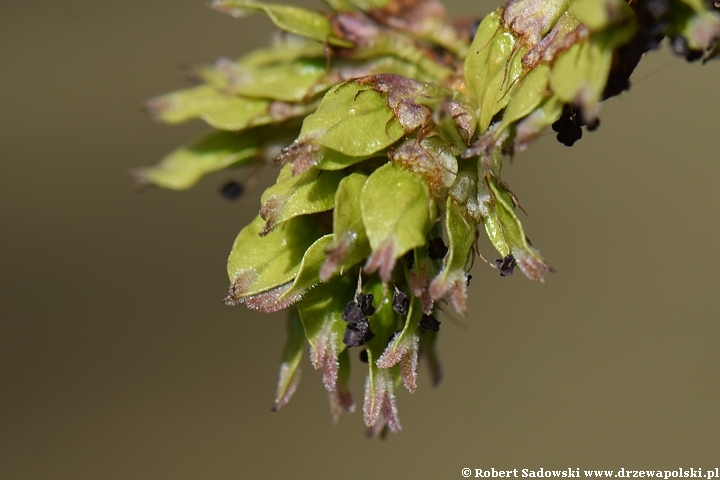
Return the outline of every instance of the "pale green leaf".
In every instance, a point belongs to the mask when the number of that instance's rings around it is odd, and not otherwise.
[[[484,18],[472,43],[465,62],[464,75],[469,88],[479,104],[478,127],[479,134],[485,132],[495,114],[504,108],[510,100],[509,90],[514,86],[517,79],[522,72],[522,56],[527,52],[527,47],[518,44],[518,40],[514,34],[500,26],[500,13],[495,11]]]
[[[333,230],[334,238],[327,250],[327,259],[322,268],[320,278],[326,282],[332,275],[339,271],[341,272],[358,263],[370,254],[371,250],[363,223],[360,202],[361,193],[367,177],[360,173],[352,173],[341,181],[335,195],[335,207],[333,211]]]
[[[196,118],[204,111],[217,107],[217,105],[228,101],[227,95],[222,94],[214,87],[207,85],[201,85],[173,92],[154,98],[147,103],[147,108],[150,114],[156,119],[169,124],[178,124]]]
[[[449,250],[443,269],[445,271],[464,271],[468,261],[471,251],[476,239],[476,229],[474,224],[465,210],[458,205],[450,198],[448,198],[446,213],[446,229],[448,234]]]
[[[317,162],[315,166],[318,170],[341,170],[372,157],[372,155],[354,156],[347,155],[331,149],[323,147],[321,147],[317,154]]]
[[[236,17],[245,15],[252,12],[259,11],[266,13],[276,26],[281,29],[297,35],[323,42],[327,42],[332,45],[343,47],[352,47],[352,43],[339,37],[334,33],[328,18],[321,13],[298,7],[246,0],[211,0],[210,7]]]
[[[261,207],[260,214],[267,222],[261,234],[265,234],[284,222],[297,216],[326,211],[333,208],[335,193],[344,173],[340,171],[324,171],[310,170],[302,174],[293,176],[291,164],[282,168],[275,184],[267,189],[261,196]]]
[[[561,116],[563,109],[563,103],[557,97],[553,95],[546,100],[535,110],[529,115],[521,120],[516,126],[515,145],[516,151],[521,151],[527,148],[531,142],[535,140],[545,128],[549,127]]]
[[[269,66],[280,63],[287,63],[299,59],[325,59],[325,52],[322,44],[300,37],[282,36],[275,39],[272,46],[253,50],[239,59],[238,64],[247,68],[260,68]]]
[[[281,295],[280,299],[289,298],[293,296],[302,295],[308,290],[320,283],[320,271],[326,258],[326,251],[332,242],[333,236],[331,233],[320,238],[309,247],[303,257],[299,271],[290,288]]]
[[[550,87],[555,94],[562,102],[574,104],[583,108],[585,114],[594,115],[593,111],[601,100],[612,64],[614,50],[631,39],[635,32],[635,27],[632,23],[625,26],[606,30],[595,34],[587,41],[574,44],[570,49],[560,54],[553,64],[550,79]]]
[[[352,51],[351,57],[360,60],[385,56],[393,56],[405,62],[415,65],[419,71],[414,77],[418,80],[423,81],[442,82],[452,74],[453,70],[439,63],[428,53],[427,49],[422,48],[414,38],[399,31],[391,29],[378,30],[373,40]]]
[[[395,261],[411,249],[425,244],[425,239],[434,218],[434,206],[431,202],[427,184],[409,172],[388,163],[373,172],[363,187],[360,198],[363,222],[373,252],[365,268],[371,272],[379,269],[382,280],[389,280]]]
[[[191,68],[191,73],[199,78],[205,85],[213,88],[219,91],[224,91],[229,85],[231,77],[228,70],[232,71],[238,66],[235,62],[226,58],[219,58],[213,65],[199,65]]]
[[[528,115],[539,106],[541,102],[545,100],[549,93],[548,85],[550,77],[550,67],[547,65],[539,65],[531,70],[520,80],[516,89],[515,89],[503,115],[501,128],[507,128],[513,123]]]
[[[573,45],[570,49],[559,56],[554,63],[550,80],[550,86],[557,97],[562,101],[568,103],[577,103],[581,102],[590,109],[594,108],[601,99],[607,80],[611,65],[613,52],[597,42],[587,41]]]
[[[333,212],[333,231],[336,236],[340,236],[349,233],[356,237],[358,241],[367,240],[367,236],[365,232],[360,204],[360,200],[363,188],[367,180],[367,176],[361,173],[352,173],[341,180],[335,196],[335,208]]]
[[[633,10],[625,0],[575,0],[570,6],[569,10],[575,17],[592,31],[599,31],[630,18],[633,14]]]
[[[233,245],[228,261],[227,270],[232,286],[227,302],[233,303],[287,284],[295,278],[300,269],[302,259],[307,249],[321,234],[316,219],[308,216],[300,216],[286,222],[283,226],[262,237],[259,235],[266,222],[258,216],[240,232]]]
[[[419,80],[423,80],[421,71],[417,65],[393,56],[387,55],[379,55],[367,59],[360,63],[338,63],[337,69],[343,78],[367,76],[381,74],[394,74],[409,78],[415,78]]]
[[[246,97],[263,98],[289,102],[301,102],[328,88],[321,80],[325,77],[326,73],[325,65],[326,59],[294,59],[293,61],[276,64],[259,68],[244,68],[233,86],[233,92]]]
[[[241,130],[253,125],[267,123],[270,119],[267,114],[269,104],[268,100],[242,98],[223,93],[208,85],[202,85],[191,88],[177,91],[156,98],[148,102],[148,109],[152,116],[168,124],[178,124],[196,118],[201,118],[215,128],[226,130]]]
[[[449,293],[451,302],[458,313],[465,315],[466,311],[467,295],[466,291],[467,283],[466,266],[476,239],[476,227],[466,209],[459,206],[450,196],[446,203],[445,221],[448,238],[448,253],[445,258],[441,272],[432,282],[430,286],[430,293],[434,300],[438,300]]]
[[[494,219],[498,222],[495,226],[498,236],[501,236],[508,250],[498,251],[504,257],[511,253],[525,276],[533,280],[544,282],[544,274],[553,270],[540,255],[537,250],[530,245],[524,232],[522,224],[514,212],[514,203],[509,193],[499,185],[496,179],[490,175],[486,175],[486,181],[493,194],[493,203],[491,209],[494,213]]]
[[[370,88],[358,85],[355,81],[335,86],[325,95],[316,112],[305,118],[299,138],[300,141],[308,140],[346,155],[357,157],[371,155],[391,145],[405,134],[391,110],[387,107],[385,97]]]
[[[253,161],[260,148],[258,142],[257,136],[248,131],[240,134],[229,132],[215,132],[203,137],[189,145],[178,149],[172,152],[154,166],[139,168],[134,173],[140,181],[171,189],[180,190],[189,188],[196,184],[201,178],[210,173]]]
[[[490,208],[489,212],[483,216],[482,221],[488,238],[501,257],[506,257],[510,252],[510,248],[507,242],[495,208]]]
[[[267,124],[272,122],[272,118],[268,114],[269,101],[261,100],[242,99],[234,97],[228,97],[231,101],[212,109],[205,111],[200,114],[200,118],[213,127],[220,130],[239,131],[247,129],[249,127]]]

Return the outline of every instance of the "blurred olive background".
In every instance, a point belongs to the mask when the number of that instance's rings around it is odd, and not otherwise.
[[[110,1],[70,0],[59,2],[4,2],[0,8],[0,133],[2,164],[0,185],[0,479],[456,478],[461,478],[461,468],[712,468],[720,466],[720,213],[718,131],[720,62],[688,65],[664,52],[652,54],[635,74],[635,88],[603,106],[601,128],[567,149],[549,135],[507,164],[504,175],[527,211],[526,232],[558,272],[543,287],[517,275],[504,279],[478,259],[472,273],[470,316],[463,320],[444,316],[439,346],[446,376],[440,388],[432,389],[423,364],[417,393],[397,392],[403,432],[382,441],[365,439],[361,411],[332,424],[320,377],[304,359],[302,382],[291,403],[275,415],[270,413],[284,334],[284,315],[265,316],[221,304],[226,291],[225,260],[236,233],[257,212],[260,186],[236,204],[224,201],[216,192],[222,183],[243,173],[218,174],[183,194],[155,189],[137,194],[127,173],[133,166],[151,163],[206,129],[200,122],[173,128],[153,123],[140,109],[147,98],[185,86],[183,66],[237,56],[268,41],[272,24],[260,15],[240,21],[209,10],[200,0]],[[452,16],[480,17],[500,2],[449,4]],[[356,358],[352,388],[361,406],[365,369]],[[496,255],[483,240],[480,251],[491,260]]]

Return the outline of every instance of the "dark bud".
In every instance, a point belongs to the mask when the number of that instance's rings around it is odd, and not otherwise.
[[[472,278],[472,277],[473,276],[468,274],[466,277],[466,286],[469,286]]]
[[[516,265],[516,261],[514,257],[510,254],[502,259],[498,259],[494,262],[496,266],[500,271],[500,276],[508,276],[513,274],[513,271]]]
[[[394,311],[401,315],[407,315],[410,303],[409,299],[406,294],[401,291],[396,289],[393,300],[392,306]]]
[[[348,323],[343,339],[344,344],[349,347],[355,347],[364,345],[365,342],[373,339],[375,335],[370,329],[368,320],[364,318],[355,325]]]
[[[439,331],[440,326],[441,322],[440,322],[434,317],[429,315],[423,314],[422,318],[418,324],[419,329],[422,331],[431,331],[435,332]]]
[[[343,341],[344,344],[349,347],[356,347],[364,345],[364,336],[359,329],[351,325],[348,325],[344,334]]]
[[[357,304],[364,315],[365,316],[370,316],[375,313],[375,309],[372,304],[373,298],[373,294],[368,294],[360,293],[357,297]]]
[[[582,127],[584,124],[582,116],[577,108],[570,105],[565,105],[560,118],[552,124],[553,131],[557,132],[557,140],[561,143],[569,147],[582,137]]]
[[[342,319],[352,325],[357,325],[359,322],[366,321],[365,315],[359,305],[354,301],[350,301],[346,306],[343,314]]]
[[[369,360],[368,353],[366,349],[364,350],[362,350],[359,355],[360,361],[367,364]]]
[[[444,258],[448,251],[448,249],[441,237],[435,237],[428,242],[428,255],[431,260],[438,260]]]
[[[574,145],[574,143],[582,137],[582,128],[576,125],[572,125],[560,131],[557,135],[557,140],[565,146],[570,147]]]
[[[243,185],[233,180],[226,182],[220,189],[219,192],[221,196],[225,199],[229,201],[235,201],[239,199],[244,193],[244,189]]]
[[[671,40],[671,49],[676,55],[684,57],[688,62],[692,62],[698,60],[703,56],[703,52],[700,50],[691,50],[685,37],[681,35],[675,35]]]

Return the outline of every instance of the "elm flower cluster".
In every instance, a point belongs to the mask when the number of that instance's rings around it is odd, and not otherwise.
[[[476,21],[450,22],[439,0],[325,0],[331,10],[324,12],[251,0],[210,0],[210,8],[238,17],[255,12],[265,13],[281,32],[271,45],[234,60],[224,58],[193,70],[198,85],[151,99],[147,110],[158,120],[172,125],[198,117],[214,129],[209,134],[169,154],[159,164],[134,171],[139,182],[178,190],[191,187],[208,174],[227,169],[279,165],[278,180],[261,195],[258,215],[238,234],[228,259],[229,291],[224,301],[268,313],[286,309],[288,338],[283,354],[274,408],[285,406],[298,385],[300,360],[309,343],[311,363],[322,375],[334,419],[356,407],[348,385],[352,348],[368,366],[362,411],[369,435],[400,431],[395,392],[402,384],[410,393],[416,389],[418,361],[427,360],[434,385],[442,375],[434,345],[440,328],[437,304],[445,301],[461,315],[466,315],[470,267],[477,254],[477,236],[486,234],[499,257],[488,265],[507,277],[517,268],[529,279],[542,282],[553,269],[530,242],[517,215],[518,199],[501,177],[503,158],[525,149],[544,131],[552,127],[559,141],[569,146],[597,126],[600,102],[630,88],[630,76],[641,57],[668,37],[672,51],[690,61],[720,56],[718,2],[699,0],[512,0]],[[222,195],[233,199],[242,193],[243,184],[225,184]]]

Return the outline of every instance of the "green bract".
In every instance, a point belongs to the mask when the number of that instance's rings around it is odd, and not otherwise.
[[[331,245],[325,250],[326,256],[320,275],[321,281],[326,281],[339,270],[342,271],[359,263],[370,254],[372,250],[369,243],[363,220],[360,202],[361,193],[367,179],[365,175],[358,173],[351,173],[340,182],[335,197],[335,207],[333,213],[333,239]]]
[[[198,182],[204,175],[224,169],[253,161],[260,151],[257,135],[240,135],[228,132],[216,132],[205,136],[188,146],[179,148],[168,155],[159,163],[152,167],[139,168],[135,172],[140,181],[163,187],[177,190],[190,188]]]
[[[261,203],[260,216],[267,221],[260,235],[265,235],[277,226],[294,217],[327,211],[333,209],[335,192],[343,176],[342,172],[336,171],[327,172],[311,171],[296,176],[292,175],[291,167],[288,165],[282,169],[275,185],[267,189],[261,196]]]
[[[479,105],[479,117],[478,127],[481,132],[486,131],[495,115],[506,106],[511,97],[507,93],[514,85],[522,71],[522,58],[527,49],[519,43],[519,39],[509,31],[505,30],[501,24],[500,12],[496,11],[486,17],[480,25],[470,50],[466,64],[465,73],[467,83]]]
[[[241,130],[253,124],[267,123],[258,120],[267,115],[267,111],[269,104],[269,100],[256,100],[227,95],[208,85],[201,85],[192,88],[176,92],[156,98],[150,105],[151,111],[161,120],[170,124],[181,123],[194,118],[201,118],[214,128],[225,130]]]
[[[277,27],[288,32],[322,42],[327,42],[333,45],[348,47],[353,44],[337,36],[332,30],[329,20],[323,15],[319,13],[300,8],[263,2],[257,2],[250,0],[212,0],[210,4],[211,8],[239,17],[251,12],[264,11]]]
[[[429,288],[431,297],[436,300],[443,298],[449,292],[451,301],[455,310],[462,314],[466,314],[467,288],[468,277],[466,271],[469,257],[476,240],[476,231],[475,224],[464,206],[458,205],[452,197],[447,199],[445,225],[448,241],[449,252],[444,259],[441,272],[433,280]]]
[[[359,157],[374,154],[390,145],[402,137],[404,131],[392,112],[388,110],[385,99],[382,95],[369,88],[364,88],[356,82],[336,86],[326,94],[315,113],[308,116],[304,122],[298,140],[302,142],[311,142],[353,157]]]
[[[270,47],[256,50],[235,61],[226,59],[194,69],[199,85],[151,99],[147,108],[155,119],[172,125],[198,118],[217,130],[173,152],[155,166],[137,169],[135,175],[140,182],[175,189],[188,188],[215,171],[244,166],[282,165],[275,184],[261,194],[259,215],[238,234],[228,260],[230,290],[225,303],[241,303],[263,312],[288,311],[288,339],[283,353],[274,410],[286,405],[299,383],[299,364],[307,341],[313,367],[321,372],[334,419],[356,407],[348,386],[353,348],[368,365],[362,413],[370,435],[400,431],[395,392],[401,382],[410,393],[417,388],[417,361],[426,358],[434,385],[440,381],[441,369],[434,347],[440,325],[437,304],[446,300],[459,314],[466,314],[469,276],[481,233],[487,236],[500,258],[488,263],[506,277],[517,266],[526,277],[543,283],[552,269],[528,239],[516,211],[520,204],[501,177],[503,158],[526,148],[549,126],[568,147],[598,125],[600,102],[629,88],[631,74],[641,57],[668,36],[674,52],[690,60],[716,58],[720,53],[720,17],[716,1],[678,0],[671,2],[633,2],[622,0],[513,0],[491,12],[477,12],[482,19],[474,32],[470,22],[450,23],[439,0],[328,0],[329,13],[251,0],[211,0],[210,7],[235,16],[261,11],[283,32]],[[254,183],[256,167],[246,176]]]

